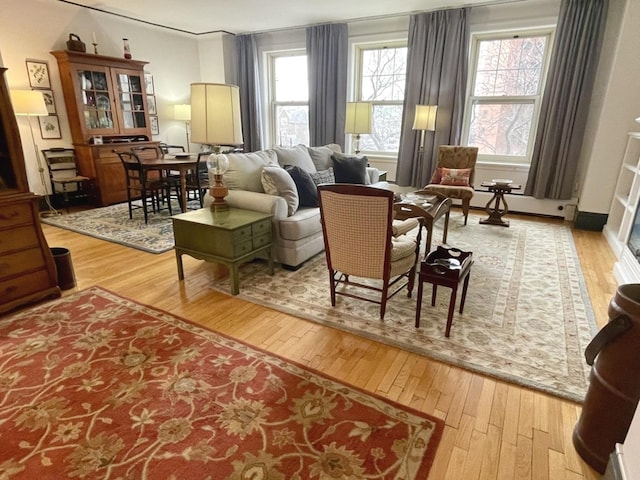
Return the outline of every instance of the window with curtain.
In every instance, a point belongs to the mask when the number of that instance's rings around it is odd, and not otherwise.
[[[372,102],[372,130],[370,134],[361,135],[360,149],[365,153],[374,153],[380,155],[396,155],[399,148],[407,64],[407,51],[406,40],[403,41],[355,45],[355,101]]]
[[[464,120],[463,141],[466,145],[479,147],[478,162],[526,165],[530,164],[543,90],[551,52],[552,30],[476,35],[472,36],[470,79],[470,88]]]
[[[271,145],[290,146],[301,144],[309,145],[309,119],[307,65],[307,58],[305,50],[291,52],[272,52],[268,54],[269,76],[268,82],[269,88],[269,128]]]

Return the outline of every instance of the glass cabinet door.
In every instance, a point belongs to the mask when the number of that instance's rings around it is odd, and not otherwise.
[[[76,71],[78,83],[80,87],[82,116],[86,130],[94,130],[98,133],[114,129],[114,114],[112,106],[112,96],[110,92],[107,71],[94,68],[90,69],[79,69]]]
[[[146,113],[146,102],[143,79],[139,72],[134,72],[123,70],[116,70],[114,73],[118,94],[119,105],[122,118],[122,128],[126,130],[145,129],[147,126]]]

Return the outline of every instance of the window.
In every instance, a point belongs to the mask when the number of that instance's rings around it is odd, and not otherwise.
[[[407,61],[407,51],[406,42],[393,42],[395,43],[361,45],[356,47],[356,66],[355,97],[357,101],[372,102],[372,130],[370,134],[361,135],[360,149],[365,152],[375,152],[381,154],[395,154],[399,150]]]
[[[307,74],[307,55],[299,52],[288,52],[286,53],[273,53],[269,54],[270,133],[272,145],[289,146],[300,144],[309,145],[308,85]]]
[[[544,79],[546,75],[551,39],[551,31],[515,35],[512,33],[507,36],[478,36],[473,38],[470,94],[465,115],[464,132],[465,144],[479,147],[479,161],[518,164],[529,164],[532,152],[541,100]]]

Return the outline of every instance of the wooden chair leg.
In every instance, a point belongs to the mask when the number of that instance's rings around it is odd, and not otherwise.
[[[468,215],[470,207],[470,199],[467,198],[462,200],[462,208],[464,215],[465,219],[464,221],[464,225],[467,225]]]

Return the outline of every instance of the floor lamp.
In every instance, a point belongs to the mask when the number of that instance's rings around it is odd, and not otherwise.
[[[49,209],[49,212],[42,212],[40,216],[53,216],[61,214],[51,205],[49,197],[44,167],[43,167],[40,154],[35,139],[33,130],[32,117],[45,116],[49,115],[42,93],[36,90],[13,90],[11,93],[14,111],[16,116],[27,116],[31,135],[32,142],[42,185],[44,189],[45,200]]]
[[[436,121],[437,105],[416,105],[415,115],[412,130],[420,130],[421,132],[419,151],[419,168],[420,172],[419,179],[421,176],[424,163],[424,151],[425,131],[435,131],[436,125]]]
[[[360,134],[371,134],[372,108],[371,103],[367,102],[348,102],[346,110],[345,129],[345,133],[355,135],[353,147],[357,157],[360,153]]]
[[[185,121],[186,142],[186,152],[190,151],[189,132],[190,123],[191,119],[191,105],[187,104],[176,104],[174,107],[174,116],[175,120]]]

